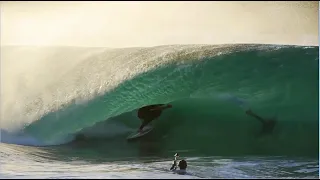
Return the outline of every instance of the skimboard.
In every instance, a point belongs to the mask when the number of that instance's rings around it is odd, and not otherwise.
[[[143,128],[142,132],[135,132],[128,136],[127,139],[127,140],[131,140],[139,138],[147,134],[154,129],[153,128],[152,126],[147,126]]]

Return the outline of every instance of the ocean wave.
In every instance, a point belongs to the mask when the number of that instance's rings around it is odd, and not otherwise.
[[[256,44],[246,45],[180,45],[162,46],[147,48],[99,49],[79,60],[41,89],[37,89],[10,103],[4,104],[5,110],[2,118],[7,124],[14,123],[14,130],[10,130],[3,127],[10,135],[23,134],[23,137],[32,137],[35,141],[19,141],[1,137],[1,142],[34,145],[50,145],[70,142],[73,136],[80,133],[88,137],[120,138],[124,140],[125,135],[137,129],[140,123],[136,115],[136,110],[144,105],[162,103],[172,103],[173,108],[164,113],[162,117],[154,122],[155,130],[152,136],[157,141],[162,142],[164,148],[196,148],[208,153],[221,153],[230,148],[230,153],[240,152],[245,153],[263,152],[276,153],[295,153],[300,152],[304,154],[313,153],[318,144],[318,47],[263,45]],[[276,116],[279,122],[272,137],[259,139],[255,136],[261,128],[259,122],[247,116],[244,111],[250,108],[264,117],[271,117]],[[191,139],[188,143],[181,141],[186,138]],[[19,108],[15,107],[12,102],[19,104]]]

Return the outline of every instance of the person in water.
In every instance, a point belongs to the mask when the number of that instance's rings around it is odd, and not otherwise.
[[[177,166],[177,157],[179,157],[179,155],[177,152],[174,156],[175,158],[173,163],[170,169],[172,171],[178,174],[183,175],[187,174],[186,170],[187,166],[187,162],[184,160],[179,161],[179,163]],[[179,170],[177,170],[177,167],[179,167]]]
[[[176,170],[177,166],[177,159],[179,156],[179,155],[177,152],[174,156],[175,158],[173,163],[170,169],[171,170]]]
[[[274,119],[264,119],[261,117],[255,114],[250,110],[250,109],[246,111],[246,114],[251,116],[259,120],[262,124],[263,125],[261,133],[262,135],[265,134],[271,134],[273,131],[276,124],[276,120]]]
[[[141,132],[144,127],[157,118],[161,115],[163,110],[173,107],[169,104],[153,104],[155,105],[151,105],[145,106],[143,107],[138,110],[138,118],[142,120],[142,123],[139,129],[139,132]]]

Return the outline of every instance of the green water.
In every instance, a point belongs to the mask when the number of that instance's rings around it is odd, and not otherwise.
[[[63,75],[57,76],[55,81],[44,88],[36,91],[37,87],[24,98],[19,98],[19,107],[7,108],[8,104],[3,104],[6,110],[4,117],[11,117],[2,122],[0,150],[1,167],[0,178],[85,178],[269,178],[318,178],[319,150],[318,94],[319,90],[318,77],[319,48],[314,47],[265,45],[239,45],[214,46],[204,45],[179,45],[144,48],[110,49],[86,50],[87,57],[82,61],[73,62],[74,66],[64,69]],[[140,121],[137,117],[137,109],[146,104],[171,103],[173,108],[166,110],[161,117],[153,122],[154,130],[144,137],[136,141],[128,142],[125,138],[139,127]],[[180,177],[168,171],[175,152],[188,161],[188,171],[191,175]],[[277,122],[272,133],[261,135],[262,125],[258,120],[245,114],[248,109],[265,118],[276,118]],[[4,126],[12,122],[25,125],[13,132]],[[85,138],[78,141],[72,141],[76,134],[82,134]],[[77,54],[78,50],[74,48],[71,53]],[[58,55],[60,50],[54,50]]]
[[[49,141],[76,133],[80,130],[92,126],[99,121],[105,124],[113,123],[135,129],[139,126],[139,121],[135,115],[136,109],[144,105],[171,102],[174,108],[166,111],[160,119],[154,122],[155,129],[147,138],[159,152],[178,149],[191,149],[198,155],[297,155],[318,157],[319,138],[318,133],[318,47],[271,46],[267,45],[237,45],[218,48],[210,46],[198,49],[193,49],[189,47],[171,52],[164,56],[171,60],[158,66],[121,83],[117,87],[82,104],[73,103],[60,110],[50,113],[26,128],[26,131],[39,138]],[[263,136],[258,136],[262,126],[257,120],[246,115],[244,111],[249,108],[264,118],[277,117],[277,123],[273,133]],[[128,131],[111,136],[118,141],[123,142]],[[148,50],[154,50],[147,48],[134,53],[144,53],[148,57]],[[117,144],[111,145],[116,149],[122,149]],[[112,130],[105,125],[105,132]],[[242,104],[234,100],[241,99]],[[161,56],[157,60],[161,61]]]

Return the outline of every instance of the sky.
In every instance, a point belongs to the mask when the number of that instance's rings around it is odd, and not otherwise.
[[[319,5],[318,1],[310,2],[274,2],[270,1],[252,2],[188,2],[140,2],[136,1],[128,2],[97,1],[77,2],[60,1],[42,2],[8,2],[1,2],[1,46],[10,45],[64,46],[109,47],[122,47],[153,46],[171,44],[211,44],[244,43],[288,44],[307,45],[318,45],[318,17]]]

